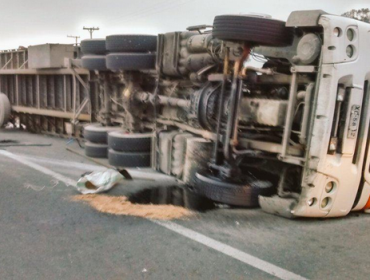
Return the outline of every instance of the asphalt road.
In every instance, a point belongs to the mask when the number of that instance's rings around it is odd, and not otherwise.
[[[370,238],[370,216],[359,213],[352,214],[345,218],[325,220],[290,220],[266,214],[258,209],[218,209],[199,214],[190,220],[172,222],[177,225],[218,242],[217,248],[204,244],[192,236],[188,237],[148,220],[140,218],[103,214],[82,203],[70,201],[71,196],[78,194],[73,187],[68,187],[51,176],[0,153],[0,279],[280,279],[266,272],[267,268],[258,268],[258,259],[308,279],[368,279],[370,267],[368,257]],[[11,147],[4,150],[74,180],[89,169],[100,168],[89,161],[65,150],[67,140],[20,132],[0,130],[0,140],[8,139],[39,143],[52,143],[51,147]],[[117,188],[111,194],[120,194],[124,188],[134,188],[149,182],[137,180]],[[242,253],[255,257],[249,264],[238,259]],[[227,254],[227,246],[234,248],[239,254]]]

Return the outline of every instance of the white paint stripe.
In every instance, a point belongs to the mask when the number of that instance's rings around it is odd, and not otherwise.
[[[95,171],[106,170],[107,168],[102,166],[90,164],[81,163],[77,162],[69,161],[40,157],[30,156],[28,155],[18,154],[18,156],[33,162],[43,163],[52,165],[79,169],[79,170],[90,171]]]
[[[307,280],[307,279],[277,266],[246,253],[197,232],[174,223],[166,221],[150,220],[154,223],[164,227],[172,231],[224,254],[267,273],[283,280]],[[76,182],[62,175],[25,159],[20,156],[15,155],[9,152],[0,150],[0,154],[4,155],[38,171],[51,176],[58,180],[63,182],[68,185],[75,186]]]
[[[60,166],[68,168],[74,168],[85,171],[102,171],[107,169],[107,168],[99,165],[95,165],[63,160],[45,158],[41,157],[32,156],[18,154],[17,156],[30,161],[34,162],[43,163],[56,166]],[[152,169],[142,170],[135,169],[129,168],[125,168],[131,175],[137,179],[163,180],[176,181],[174,178],[169,176],[152,171]]]
[[[25,165],[43,173],[51,176],[59,181],[64,182],[66,185],[71,186],[76,186],[77,182],[64,176],[53,171],[30,161],[7,151],[1,150],[0,149],[0,154],[17,161]]]
[[[281,279],[288,280],[307,280],[307,279],[299,275],[293,273],[270,263],[265,261],[246,253],[199,233],[172,222],[165,221],[151,220],[153,222],[166,228],[190,239],[206,246],[242,262],[258,269],[274,276]]]

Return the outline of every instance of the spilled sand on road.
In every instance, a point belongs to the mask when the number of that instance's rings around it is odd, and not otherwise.
[[[129,201],[126,196],[113,196],[94,194],[89,194],[87,195],[77,195],[72,197],[72,201],[81,201],[86,202],[92,207],[101,212],[116,215],[121,215],[141,217],[145,218],[161,220],[165,220],[182,219],[193,216],[194,212],[180,206],[168,205],[139,204],[134,204]]]

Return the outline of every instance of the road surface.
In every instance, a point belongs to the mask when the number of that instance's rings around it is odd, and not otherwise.
[[[51,147],[12,147],[0,149],[0,279],[368,279],[370,267],[368,257],[370,238],[370,216],[360,213],[352,214],[345,218],[325,220],[314,219],[306,220],[289,220],[263,213],[260,209],[218,209],[199,214],[193,219],[159,223],[138,217],[117,216],[101,213],[80,202],[73,202],[70,198],[78,192],[72,187],[67,187],[60,178],[76,181],[85,171],[102,168],[86,159],[65,150],[67,139],[37,135],[24,132],[0,130],[0,140],[6,139],[39,143],[52,143]],[[112,195],[119,194],[122,189],[149,182],[137,180],[112,190]]]

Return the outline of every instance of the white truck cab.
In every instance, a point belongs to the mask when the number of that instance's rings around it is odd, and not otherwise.
[[[345,216],[351,211],[358,211],[369,207],[370,187],[369,169],[370,165],[369,152],[369,120],[370,114],[369,101],[370,87],[369,83],[370,75],[370,24],[341,16],[329,15],[322,11],[306,11],[302,12],[293,12],[287,22],[287,26],[302,27],[322,27],[322,44],[319,62],[316,69],[295,69],[298,73],[308,71],[318,71],[310,107],[310,111],[307,125],[308,131],[303,168],[302,184],[301,192],[296,201],[284,206],[291,216],[308,217],[334,217]],[[261,199],[262,208],[266,208],[268,212],[278,212],[282,210],[271,210],[271,198]],[[281,159],[290,159],[284,154]]]

